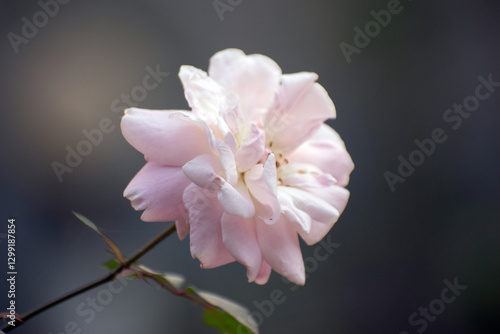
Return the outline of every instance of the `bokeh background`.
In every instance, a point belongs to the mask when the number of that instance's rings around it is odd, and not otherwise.
[[[1,278],[6,274],[6,219],[17,219],[17,307],[21,314],[106,273],[100,265],[109,258],[102,240],[70,214],[74,209],[96,222],[129,255],[164,228],[167,223],[144,223],[122,195],[123,189],[145,161],[123,138],[119,129],[120,113],[113,111],[112,102],[141,84],[149,66],[170,74],[137,105],[141,107],[161,109],[188,108],[177,73],[180,65],[189,64],[206,70],[210,56],[228,46],[272,57],[285,72],[315,71],[337,107],[338,119],[330,123],[341,135],[356,165],[348,188],[352,194],[347,208],[329,235],[330,240],[341,245],[326,259],[310,270],[306,285],[294,290],[275,273],[265,287],[247,283],[243,266],[236,264],[205,271],[189,254],[189,240],[180,241],[174,235],[141,260],[157,270],[181,273],[190,285],[227,296],[253,311],[278,288],[286,297],[261,324],[261,333],[416,333],[419,329],[426,333],[498,333],[500,328],[500,175],[500,86],[455,131],[442,119],[445,111],[474,93],[480,75],[500,82],[500,4],[496,1],[401,1],[402,11],[347,62],[339,45],[343,42],[353,45],[356,25],[362,29],[373,19],[370,12],[385,9],[390,1],[311,1],[219,0],[232,8],[219,16],[212,1],[150,0],[69,1],[15,51],[8,33],[22,34],[24,16],[30,23],[42,8],[37,1],[2,1],[0,7],[0,138]],[[73,321],[83,333],[216,333],[203,325],[200,307],[163,291],[158,291],[140,282],[132,282],[88,323],[75,312],[79,304],[97,296],[98,288],[43,313],[12,332],[55,334],[72,332],[64,328]],[[398,183],[392,192],[383,173],[397,173],[400,155],[407,158],[416,147],[413,140],[429,138],[434,128],[442,128],[448,137],[403,183]],[[85,138],[81,131],[94,129],[107,117],[114,128],[60,183],[51,164],[65,161],[68,145],[74,149]],[[409,316],[439,298],[447,280],[455,280],[467,288],[424,328],[409,324]],[[6,285],[2,278],[1,309],[7,308]],[[314,256],[314,247],[303,247],[304,257]]]

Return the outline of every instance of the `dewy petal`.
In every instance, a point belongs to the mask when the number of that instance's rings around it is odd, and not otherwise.
[[[248,170],[257,164],[263,155],[265,150],[265,132],[261,129],[254,123],[251,124],[249,135],[235,154],[236,163],[240,172],[243,172]]]
[[[255,280],[259,272],[262,260],[262,256],[259,245],[257,240],[254,221],[226,213],[223,213],[221,221],[223,241],[226,248],[231,255],[239,262],[247,267],[247,276],[250,283]]]
[[[324,172],[332,175],[337,181],[336,185],[345,186],[349,183],[349,176],[354,167],[352,160],[345,147],[344,143],[336,131],[326,124],[323,124],[315,134],[298,148],[292,154],[287,157],[290,163],[312,163]]]
[[[264,166],[261,164],[256,165],[244,174],[245,183],[253,196],[264,208],[258,212],[259,217],[269,224],[275,223],[279,217],[281,210],[280,204],[277,197],[277,189],[276,164],[274,155],[270,153]]]
[[[282,75],[282,84],[279,90],[277,106],[268,112],[265,127],[267,141],[273,143],[273,150],[281,152],[289,152],[296,148],[315,132],[325,120],[336,116],[334,105],[325,89],[320,84],[316,83],[317,77],[316,73],[304,72]]]
[[[240,178],[234,188],[227,182],[223,183],[218,193],[218,197],[219,201],[225,212],[244,218],[250,218],[254,217],[255,213],[255,207],[248,191],[246,187]]]
[[[306,189],[319,198],[321,198],[327,202],[333,207],[337,209],[339,216],[343,211],[347,203],[349,196],[349,191],[342,187],[334,185],[326,188],[311,188]],[[323,239],[337,221],[338,217],[328,222],[325,222],[312,221],[311,228],[308,234],[300,229],[298,231],[304,241],[309,245],[313,245]]]
[[[217,53],[210,59],[209,70],[208,72],[210,76],[228,91],[233,91],[239,96],[239,105],[242,111],[243,117],[248,121],[253,121],[260,109],[266,108],[273,102],[275,92],[279,84],[281,75],[281,69],[273,60],[268,57],[259,54],[247,55],[240,50],[236,49],[227,49]]]
[[[130,200],[133,207],[137,210],[145,210],[140,218],[144,221],[155,221],[159,222],[166,221],[185,221],[186,219],[182,197],[183,191],[191,181],[183,175],[181,168],[164,166],[160,165],[154,161],[150,161],[139,171],[126,188],[123,195]]]
[[[300,285],[304,285],[305,281],[305,270],[299,243],[298,236],[291,222],[282,214],[280,218],[275,224],[271,225],[260,223],[256,224],[257,228],[257,236],[264,260],[278,273],[294,283]]]
[[[204,127],[199,123],[193,120],[194,115],[186,111],[170,110],[164,110],[166,111],[131,108],[126,110],[121,122],[122,133],[126,139],[131,145],[150,159],[154,160],[163,165],[180,167],[190,160],[199,155],[212,152]]]
[[[228,252],[223,243],[221,225],[220,223],[223,212],[222,208],[218,202],[216,192],[203,189],[191,183],[185,190],[183,196],[183,200],[185,205],[188,210],[191,228],[190,235],[190,247],[192,256],[200,260],[202,268],[214,268],[234,261],[234,258]]]
[[[220,106],[226,94],[225,89],[208,76],[206,72],[191,66],[184,65],[180,67],[179,76],[183,85],[186,99],[193,112],[203,120],[209,123],[213,123],[219,115]]]

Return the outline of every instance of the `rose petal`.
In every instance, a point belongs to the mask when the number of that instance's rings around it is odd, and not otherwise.
[[[237,184],[233,188],[228,182],[223,183],[218,193],[218,197],[219,201],[225,212],[245,218],[250,218],[254,217],[255,213],[255,207],[249,193],[242,180],[240,179]]]
[[[234,259],[229,253],[225,247],[222,240],[221,219],[223,213],[223,209],[218,202],[216,192],[200,188],[194,184],[190,184],[185,190],[183,196],[184,203],[189,213],[189,218],[191,227],[190,236],[190,245],[192,257],[200,260],[202,268],[214,268],[234,261]]]
[[[311,226],[311,222],[312,220],[309,214],[299,209],[294,205],[292,197],[287,193],[281,190],[282,187],[278,187],[278,198],[280,205],[282,213],[292,222],[296,223],[301,229],[307,233],[309,233]]]
[[[336,185],[345,186],[349,183],[349,175],[355,167],[350,156],[346,150],[344,143],[336,131],[326,124],[323,124],[314,135],[295,150],[292,154],[287,157],[290,163],[312,163],[324,172],[332,175],[337,181]]]
[[[279,84],[281,75],[281,69],[273,60],[268,57],[259,54],[245,55],[242,50],[232,49],[226,49],[215,54],[210,60],[209,69],[208,73],[212,78],[229,91],[233,91],[239,96],[239,105],[244,118],[248,121],[253,121],[262,108],[267,108],[273,101],[275,92]]]
[[[141,219],[145,221],[168,221],[185,220],[186,217],[182,200],[182,196],[184,189],[189,185],[190,180],[184,176],[181,168],[164,166],[160,165],[154,161],[150,161],[139,171],[129,184],[124,191],[124,196],[130,200],[133,207],[137,210],[144,210]]]
[[[263,155],[265,150],[265,134],[263,130],[258,127],[254,122],[250,128],[250,132],[248,136],[239,149],[236,151],[235,156],[236,163],[238,167],[238,171],[243,172],[248,170],[257,164]]]
[[[224,142],[220,141],[217,148],[220,156],[220,163],[225,173],[226,177],[226,181],[230,184],[234,186],[237,182],[238,178],[238,174],[236,166],[235,157],[230,147]]]
[[[223,213],[221,222],[223,241],[226,248],[231,255],[239,262],[247,267],[247,275],[249,282],[255,281],[260,269],[262,260],[262,256],[255,232],[255,224],[253,220],[247,219],[226,213]]]
[[[281,212],[280,204],[277,197],[276,166],[274,155],[270,153],[264,166],[261,164],[256,165],[244,174],[245,183],[253,196],[261,205],[261,209],[258,213],[259,217],[265,222],[269,224],[275,223],[278,219]]]
[[[265,129],[268,142],[272,142],[272,146],[274,150],[284,153],[290,152],[300,145],[316,131],[325,120],[336,116],[334,105],[325,89],[320,84],[316,83],[317,74],[308,72],[299,72],[301,73],[287,74],[282,76],[282,84],[280,87],[278,95],[278,107],[269,111],[265,125]]]
[[[295,187],[326,187],[335,184],[336,181],[330,174],[324,173],[318,168],[310,164],[300,163],[289,163],[281,166],[280,171],[278,176],[283,185]]]
[[[221,103],[226,95],[225,89],[208,76],[206,72],[192,66],[184,65],[180,67],[179,76],[183,85],[186,99],[194,114],[210,124],[214,123],[218,116]]]
[[[319,198],[321,198],[327,202],[339,212],[339,216],[341,215],[348,201],[349,195],[349,191],[342,187],[338,186],[332,186],[325,188],[312,188],[306,189]],[[304,232],[300,229],[296,229],[304,241],[309,245],[313,245],[323,239],[337,221],[339,217],[328,222],[324,222],[312,221],[309,233]]]
[[[210,190],[219,191],[223,183],[227,182],[220,176],[224,174],[219,158],[213,155],[205,154],[196,157],[184,165],[181,169],[184,173],[193,183],[202,188]]]
[[[260,269],[258,274],[255,280],[256,283],[262,285],[267,283],[269,279],[272,269],[270,265],[269,265],[263,258],[262,261]]]
[[[297,209],[306,213],[314,220],[321,222],[327,223],[333,220],[337,220],[340,214],[336,208],[332,206],[327,202],[309,192],[297,188],[280,186],[278,189],[278,193],[284,197],[289,196]]]
[[[298,236],[291,222],[282,214],[280,218],[275,224],[271,225],[263,223],[256,224],[257,228],[257,236],[264,260],[277,272],[292,282],[299,285],[304,285],[305,281],[305,270],[299,243]]]
[[[194,115],[186,111],[170,110],[165,111],[131,108],[126,110],[121,122],[122,133],[128,142],[135,148],[149,158],[154,160],[163,165],[180,167],[188,161],[201,154],[211,153],[212,151],[204,127],[199,123],[193,120]]]

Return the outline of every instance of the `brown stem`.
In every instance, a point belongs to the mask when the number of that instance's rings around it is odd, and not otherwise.
[[[152,249],[176,230],[176,225],[174,224],[167,228],[155,238],[149,242],[141,249],[112,272],[105,276],[78,289],[64,295],[22,316],[22,322],[15,320],[15,326],[8,325],[1,330],[6,333],[13,330],[35,316],[73,297],[83,293],[103,284],[113,280],[118,273],[127,268]]]

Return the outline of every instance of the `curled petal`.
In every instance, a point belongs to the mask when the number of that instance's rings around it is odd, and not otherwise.
[[[190,160],[199,155],[212,152],[206,132],[203,126],[198,122],[193,119],[194,115],[186,111],[168,110],[166,111],[131,108],[126,110],[121,122],[122,132],[125,138],[131,145],[150,159],[154,160],[163,165],[180,167]]]
[[[221,141],[218,145],[218,149],[220,157],[220,162],[223,169],[225,173],[227,182],[234,186],[237,182],[238,178],[238,174],[234,155],[229,145]]]
[[[333,220],[325,222],[312,221],[310,230],[308,233],[298,228],[298,232],[304,241],[309,245],[313,245],[323,239],[337,221],[339,216],[343,211],[347,203],[349,196],[349,191],[342,187],[336,186],[335,185],[327,188],[309,188],[308,190],[316,196],[324,200],[338,211],[338,216]]]
[[[311,222],[312,220],[309,214],[299,209],[295,206],[292,198],[289,194],[282,190],[282,187],[278,187],[278,198],[282,212],[288,220],[299,225],[300,229],[309,234],[311,227]]]
[[[137,210],[144,210],[141,219],[145,221],[185,221],[187,217],[182,200],[182,195],[184,190],[190,182],[184,175],[181,168],[164,166],[160,165],[154,161],[150,161],[139,171],[129,184],[124,191],[124,196],[130,200],[133,207]]]
[[[221,222],[223,239],[224,244],[229,253],[239,262],[247,267],[247,274],[249,282],[255,281],[261,267],[262,257],[259,245],[257,240],[254,221],[226,213],[223,213]]]
[[[244,174],[245,182],[252,195],[261,205],[258,214],[260,218],[267,223],[271,224],[276,222],[281,212],[280,204],[277,197],[276,170],[276,165],[274,155],[270,154],[264,166],[261,164],[256,165]]]
[[[253,122],[250,129],[250,133],[239,149],[236,152],[235,157],[239,172],[243,172],[248,170],[257,164],[263,155],[265,150],[265,132],[261,129]]]
[[[249,193],[242,180],[240,179],[234,188],[228,183],[223,183],[218,193],[219,201],[225,212],[245,218],[250,218],[254,217],[255,213],[255,207]]]
[[[314,220],[327,223],[333,220],[337,220],[340,214],[336,208],[332,206],[327,202],[309,192],[296,188],[279,186],[279,192],[282,197],[289,197],[296,208],[306,213]]]
[[[183,85],[186,99],[194,114],[210,124],[216,120],[219,114],[219,109],[226,93],[224,88],[208,76],[206,72],[191,66],[184,65],[180,67],[179,76]]]
[[[287,157],[290,163],[312,163],[324,172],[332,175],[337,181],[336,185],[345,186],[349,183],[349,176],[354,168],[353,162],[345,147],[344,143],[336,131],[326,124],[322,124],[318,131],[314,135],[295,150],[292,154]]]
[[[202,188],[210,190],[219,191],[225,181],[221,175],[223,175],[223,170],[219,158],[213,155],[206,154],[195,157],[181,168],[184,173],[193,183]]]
[[[268,142],[272,142],[273,146],[276,150],[284,153],[293,151],[316,131],[325,120],[336,116],[334,105],[325,89],[320,84],[316,83],[317,77],[316,73],[304,72],[299,73],[283,75],[282,82],[277,98],[277,107],[271,110],[267,115],[265,130],[268,137]]]
[[[257,236],[264,260],[278,273],[294,283],[300,285],[304,285],[305,281],[305,270],[297,233],[292,224],[283,214],[275,224],[271,225],[263,223],[256,224],[257,228]]]
[[[185,190],[183,196],[184,203],[189,213],[190,227],[191,225],[190,236],[190,247],[192,256],[200,260],[202,268],[214,268],[234,261],[234,259],[229,253],[225,247],[222,238],[222,233],[220,221],[223,213],[223,209],[218,202],[216,192],[200,188],[194,184],[190,184]]]

